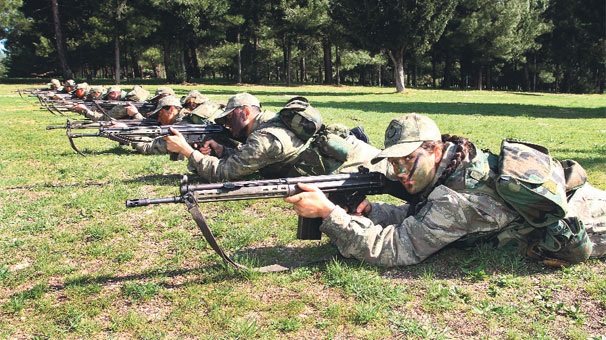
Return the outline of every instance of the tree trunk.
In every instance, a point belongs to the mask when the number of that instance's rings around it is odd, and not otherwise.
[[[242,69],[241,52],[241,48],[238,48],[237,57],[237,83],[240,84],[242,83]],[[238,46],[240,45],[240,32],[237,33],[237,38],[236,38]]]
[[[432,88],[437,88],[437,82],[436,59],[436,54],[435,49],[432,49],[432,62],[431,60],[432,66]]]
[[[443,80],[441,88],[445,89],[450,87],[451,85],[451,71],[452,65],[451,58],[447,56],[446,56],[444,68],[444,73]]]
[[[115,72],[115,84],[120,84],[120,52],[119,41],[119,37],[117,34],[114,38],[114,42]]]
[[[62,74],[65,79],[73,79],[73,74],[67,62],[65,45],[62,33],[61,24],[59,13],[58,4],[58,0],[51,0],[51,4],[53,16],[55,32],[56,36],[57,52],[59,60],[61,67]]]
[[[333,80],[332,75],[333,70],[332,69],[332,53],[330,41],[329,42],[328,38],[324,38],[322,42],[323,53],[324,69],[324,84],[332,84]]]
[[[340,70],[340,57],[339,50],[338,46],[335,46],[335,50],[336,60],[335,58],[336,64],[336,75],[337,85],[338,87],[341,83]]]
[[[532,91],[535,92],[536,92],[536,88],[537,72],[537,64],[536,57],[536,53],[535,51],[534,58],[534,67],[533,74],[532,87]]]
[[[480,92],[483,88],[482,77],[483,79],[483,72],[482,67],[480,67],[478,68],[477,79],[477,90],[480,90]]]
[[[183,46],[184,44],[182,40],[181,42],[178,46],[182,47],[180,51],[180,53],[177,53],[178,59],[178,63],[179,71],[177,80],[180,84],[188,80],[188,76],[189,76],[186,68],[185,59],[185,52],[186,48]]]
[[[301,57],[301,82],[305,82],[307,79],[306,66],[306,62],[305,57],[303,54]]]
[[[396,85],[396,92],[401,93],[405,91],[404,66],[404,62],[405,44],[399,49],[394,52],[388,49],[387,51],[393,63],[394,67],[394,78]]]
[[[254,43],[253,46],[253,50],[251,58],[252,60],[252,69],[253,73],[252,77],[253,83],[259,83],[260,81],[260,77],[258,63],[259,37],[255,35],[253,38]]]
[[[284,75],[287,85],[287,86],[291,86],[291,48],[290,39],[286,34],[283,36],[283,40],[284,68]]]
[[[323,74],[322,65],[318,65],[318,74],[317,83],[321,83],[323,79]]]
[[[523,71],[524,81],[524,86],[523,90],[526,91],[530,91],[530,75],[529,66],[527,62],[526,64],[525,62]]]
[[[138,58],[135,52],[134,53],[134,49],[132,49],[131,52],[131,62],[133,70],[133,76],[136,78],[142,78],[142,75],[140,67],[139,68]]]
[[[191,62],[192,64],[192,74],[194,78],[201,78],[201,76],[200,67],[198,62],[197,55],[196,44],[194,44],[189,46]]]
[[[492,91],[492,76],[491,69],[492,68],[488,67],[486,73],[486,77],[487,89],[491,91]]]
[[[164,40],[163,43],[163,51],[164,61],[165,71],[167,82],[172,83],[174,83],[175,78],[176,78],[171,66],[170,49],[170,43],[168,40]]]

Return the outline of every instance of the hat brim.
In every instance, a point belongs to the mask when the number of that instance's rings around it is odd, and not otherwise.
[[[214,119],[215,120],[224,118],[228,115],[237,108],[235,107],[232,108],[224,110],[221,114],[217,115]]]
[[[386,158],[393,157],[393,158],[404,157],[410,154],[424,143],[421,141],[417,141],[413,142],[406,142],[393,145],[383,150],[376,156],[371,160],[371,164],[375,164],[382,160]]]
[[[156,116],[157,116],[158,113],[164,106],[160,107],[158,107],[150,114],[149,114],[148,118],[152,118]],[[182,106],[172,105],[166,105],[169,106],[174,106],[178,108],[180,111],[182,108]]]

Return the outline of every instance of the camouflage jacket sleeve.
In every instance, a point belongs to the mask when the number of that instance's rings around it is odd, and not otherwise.
[[[222,154],[220,158],[228,157],[234,154],[238,151],[238,149],[230,147],[224,145]]]
[[[429,195],[427,204],[415,215],[404,218],[407,206],[395,207],[373,205],[373,209],[380,208],[368,218],[349,215],[338,206],[324,221],[320,229],[332,239],[343,256],[356,258],[372,264],[378,264],[386,266],[411,265],[420,262],[447,245],[467,235],[498,231],[514,220],[518,215],[499,201],[483,193],[459,193],[445,186],[439,186]],[[388,216],[377,216],[384,213]],[[403,212],[395,212],[398,208]]]
[[[115,119],[144,119],[144,118],[141,113],[137,113],[136,115],[131,117],[127,115],[126,109],[124,106],[120,105],[115,105],[117,106],[112,107],[112,109],[107,112],[109,116]],[[99,114],[103,115],[102,113]],[[107,120],[109,119],[104,119]]]
[[[84,112],[83,111],[83,115],[93,121],[100,121],[109,119],[106,116],[99,112],[92,110],[88,110]]]
[[[234,150],[232,154],[225,156],[220,159],[216,157],[204,155],[198,151],[194,151],[189,158],[189,168],[194,170],[202,177],[210,181],[215,181],[234,180],[256,172],[260,169],[283,160],[285,156],[282,145],[279,140],[269,133],[254,133],[249,136],[245,144],[239,150]]]
[[[166,141],[162,137],[156,138],[150,142],[143,142],[131,143],[132,148],[135,149],[139,153],[147,155],[161,155],[169,153],[167,148]]]

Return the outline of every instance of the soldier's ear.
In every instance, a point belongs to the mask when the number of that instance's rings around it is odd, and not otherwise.
[[[439,146],[435,147],[434,149],[435,163],[436,165],[439,164],[442,159],[443,153],[443,148]]]
[[[242,110],[243,114],[244,114],[244,118],[247,119],[251,116],[252,112],[252,110],[250,106],[244,106]]]

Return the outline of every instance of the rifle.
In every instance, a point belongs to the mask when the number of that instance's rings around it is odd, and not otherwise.
[[[147,116],[157,108],[153,103],[145,102],[123,101],[99,100],[65,99],[67,100],[50,100],[46,102],[51,105],[53,109],[59,112],[68,110],[71,111],[73,106],[78,104],[82,104],[86,106],[90,109],[99,111],[111,120],[115,119],[107,115],[107,110],[111,110],[115,106],[126,106],[131,105],[135,106],[140,113],[144,116]]]
[[[116,123],[120,123],[130,127],[143,126],[159,126],[159,122],[152,120],[147,119],[141,120],[124,120],[102,121],[93,122],[91,121],[71,121],[68,119],[65,126],[47,126],[45,130],[65,129],[70,145],[78,154],[85,156],[75,145],[72,135],[72,130],[77,129],[97,129],[110,127]],[[120,142],[121,146],[126,143]]]
[[[354,211],[367,195],[386,194],[408,201],[412,198],[399,183],[389,180],[382,173],[372,172],[361,166],[358,173],[273,179],[253,181],[245,181],[191,185],[188,181],[187,175],[183,177],[180,186],[180,195],[171,197],[151,199],[130,199],[125,202],[127,208],[169,203],[185,203],[194,220],[208,242],[221,258],[227,263],[239,269],[247,268],[231,260],[218,244],[207,224],[199,208],[199,203],[255,199],[263,199],[287,197],[302,192],[297,183],[315,184],[332,202],[340,206],[345,207],[350,211]],[[322,222],[321,218],[307,218],[299,217],[297,233],[297,238],[304,240],[318,240],[322,237],[319,227]]]
[[[190,145],[196,144],[200,145],[208,139],[214,139],[225,144],[229,144],[231,135],[227,129],[221,125],[215,124],[194,124],[168,125],[162,126],[145,123],[123,127],[100,126],[98,133],[84,133],[72,134],[70,129],[66,129],[66,133],[73,149],[80,154],[85,155],[77,149],[73,141],[74,138],[93,137],[104,137],[118,142],[122,144],[127,144],[141,142],[150,142],[157,138],[173,135],[169,128],[171,128],[181,133]],[[179,154],[171,153],[170,160],[178,160],[182,159]],[[140,122],[145,122],[145,119]]]
[[[130,104],[134,106],[143,114],[153,111],[157,107],[153,103],[147,102],[124,101],[106,100],[67,99],[66,99],[62,100],[49,100],[57,106],[62,106],[66,107],[71,106],[78,104],[83,104],[89,107],[89,108],[102,107],[105,109],[111,109],[115,106],[126,106]]]
[[[40,95],[47,95],[54,94],[55,92],[56,91],[48,88],[39,88],[37,89],[20,89],[16,90],[16,91],[22,99],[23,98],[23,94],[27,94],[28,97],[32,97]]]
[[[155,120],[148,119],[140,120],[131,119],[108,121],[70,121],[68,118],[66,125],[60,126],[47,126],[45,130],[64,129],[98,129],[102,127],[109,127],[117,123],[124,124],[128,126],[158,126],[161,124]]]

